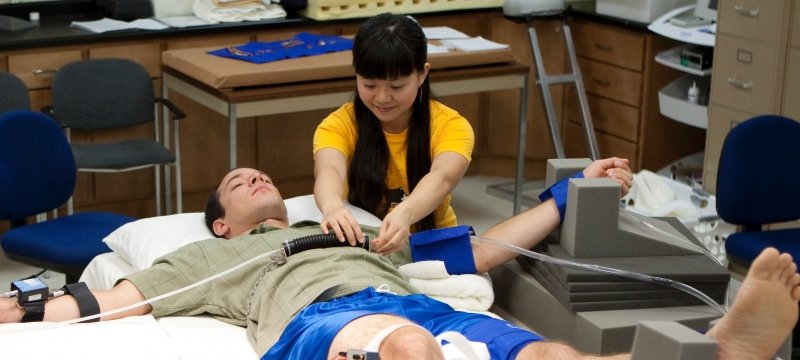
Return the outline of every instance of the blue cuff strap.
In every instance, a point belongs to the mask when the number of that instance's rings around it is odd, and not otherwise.
[[[570,179],[577,179],[584,178],[583,172],[578,172],[578,173],[567,178],[561,180],[539,194],[539,198],[541,202],[544,202],[553,197],[559,212],[561,222],[563,222],[567,201],[568,185]]]
[[[410,241],[411,255],[414,262],[430,260],[439,260],[444,262],[448,273],[452,275],[461,274],[474,274],[476,270],[469,236],[474,235],[473,227],[466,225],[452,227],[428,230],[415,233],[410,236]]]

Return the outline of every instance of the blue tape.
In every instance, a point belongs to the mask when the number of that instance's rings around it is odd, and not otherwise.
[[[470,236],[475,234],[471,226],[467,225],[461,225],[459,226],[428,230],[415,233],[410,236],[410,244],[412,259],[414,262],[430,260],[439,260],[444,262],[448,273],[452,275],[461,274],[472,274],[476,272],[474,258],[470,241]]]
[[[559,213],[561,222],[563,222],[566,208],[569,182],[570,179],[577,179],[584,178],[583,172],[579,172],[556,183],[549,188],[540,193],[538,197],[542,203],[552,198],[553,198],[557,206]]]

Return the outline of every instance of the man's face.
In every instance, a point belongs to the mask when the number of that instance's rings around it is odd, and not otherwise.
[[[232,227],[238,224],[249,228],[268,219],[278,219],[285,220],[287,216],[286,209],[282,197],[269,176],[265,173],[254,169],[240,168],[231,171],[224,177],[218,188],[220,202],[225,209],[225,220]]]

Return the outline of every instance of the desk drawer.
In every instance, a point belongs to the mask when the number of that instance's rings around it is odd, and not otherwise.
[[[716,104],[712,104],[707,131],[706,144],[704,155],[704,166],[707,171],[716,174],[719,162],[721,151],[725,138],[731,129],[738,124],[752,117],[753,114],[722,106]],[[712,183],[704,183],[704,189],[711,191],[715,191],[716,182]]]
[[[636,71],[642,71],[645,47],[645,40],[644,36],[605,25],[574,20],[571,24],[572,37],[577,55],[612,64]]]
[[[782,82],[777,79],[777,58],[775,49],[757,45],[750,41],[742,40],[726,35],[717,35],[717,46],[715,50],[714,74],[711,87],[712,101],[737,109],[746,109],[754,113],[773,113],[779,111],[780,103],[777,94]]]
[[[49,88],[52,82],[53,76],[58,69],[62,66],[72,62],[81,60],[83,56],[80,49],[55,52],[20,54],[9,55],[8,60],[8,64],[9,72],[13,73],[19,77],[27,86],[29,90],[38,89]]]
[[[635,143],[638,139],[639,109],[595,96],[591,95],[587,95],[590,112],[595,129],[615,135]],[[578,124],[582,123],[581,118],[580,110],[574,86],[569,86],[566,92],[565,119]]]
[[[156,78],[160,77],[161,69],[161,55],[160,44],[156,43],[146,43],[144,44],[133,44],[122,46],[98,47],[89,49],[89,58],[93,59],[100,58],[122,58],[131,60],[140,64],[147,70],[151,77]]]
[[[732,0],[730,1],[720,1],[718,13],[718,34],[727,34],[775,45],[779,41],[782,28],[789,19],[790,1],[782,0]]]
[[[636,107],[640,106],[641,98],[642,74],[632,71],[608,65],[600,62],[583,59],[578,60],[587,92],[596,95],[621,102]]]
[[[603,132],[597,131],[596,137],[601,158],[612,156],[630,159],[632,169],[637,162],[636,157],[637,146],[633,143]],[[567,121],[564,127],[564,147],[566,158],[575,158],[590,157],[584,134],[582,125]]]
[[[791,48],[789,54],[789,59],[786,66],[786,82],[784,90],[782,114],[791,118],[800,120],[800,101],[798,101],[798,94],[800,94],[800,48]],[[796,25],[800,26],[800,23]]]
[[[796,5],[794,8],[794,12],[792,22],[792,30],[790,38],[791,38],[791,46],[800,47],[800,5]]]

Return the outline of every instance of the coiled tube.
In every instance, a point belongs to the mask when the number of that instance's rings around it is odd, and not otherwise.
[[[282,248],[287,258],[288,257],[306,250],[347,246],[351,246],[348,241],[340,242],[334,233],[330,233],[328,234],[318,234],[310,235],[286,241],[282,244]],[[368,251],[370,250],[369,237],[365,236],[363,243],[357,243],[352,247],[359,247]]]

